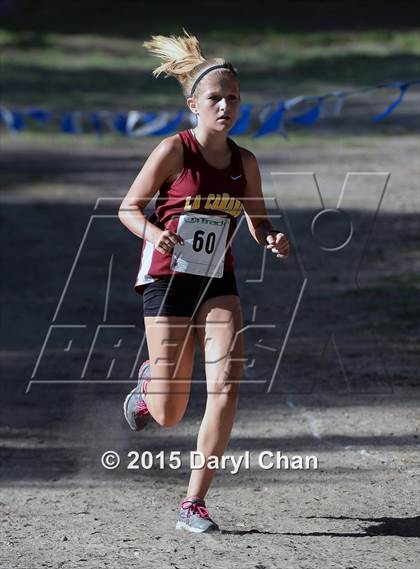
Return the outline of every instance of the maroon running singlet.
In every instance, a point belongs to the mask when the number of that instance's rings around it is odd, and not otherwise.
[[[157,197],[155,211],[149,220],[162,229],[168,229],[176,233],[180,215],[190,213],[228,217],[230,220],[226,243],[227,245],[224,260],[224,271],[232,271],[234,264],[230,241],[236,227],[237,219],[241,214],[243,209],[242,199],[244,195],[246,180],[239,148],[232,139],[226,138],[232,152],[231,164],[226,169],[219,169],[211,166],[202,155],[192,131],[189,129],[179,132],[183,146],[184,157],[183,170],[172,184],[163,184]],[[189,273],[173,271],[171,267],[172,255],[165,255],[156,250],[151,242],[143,240],[140,265],[134,289],[142,295],[144,286],[162,276],[175,274],[181,276]]]

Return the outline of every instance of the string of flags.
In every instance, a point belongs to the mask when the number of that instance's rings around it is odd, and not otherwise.
[[[36,108],[13,110],[0,105],[0,121],[13,135],[29,128],[52,123],[57,124],[60,132],[70,134],[78,134],[93,132],[101,137],[110,132],[116,132],[127,137],[156,136],[170,135],[178,131],[185,122],[195,127],[197,117],[187,110],[147,112],[132,110],[124,112],[103,110],[91,111],[71,111],[59,112]],[[374,86],[345,91],[334,91],[318,96],[298,96],[278,102],[259,104],[241,104],[239,119],[229,133],[231,135],[252,134],[256,138],[276,133],[287,137],[286,125],[292,123],[305,126],[313,125],[322,119],[338,117],[341,113],[346,99],[354,94],[383,89],[397,90],[397,95],[385,109],[370,118],[373,123],[377,123],[389,117],[402,102],[405,94],[410,87],[420,83],[420,80],[395,81]]]

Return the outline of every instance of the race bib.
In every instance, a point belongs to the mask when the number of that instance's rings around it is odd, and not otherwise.
[[[176,244],[173,250],[171,265],[172,271],[219,278],[223,277],[225,252],[230,219],[226,217],[188,213],[180,216],[176,232],[184,241],[184,245]]]

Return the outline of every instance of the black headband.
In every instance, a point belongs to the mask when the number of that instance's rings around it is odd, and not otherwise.
[[[214,65],[208,68],[199,75],[195,80],[192,86],[190,94],[190,98],[193,95],[199,81],[207,74],[213,70],[218,69],[226,69],[230,71],[235,71],[231,63],[223,63],[225,64],[220,64]]]

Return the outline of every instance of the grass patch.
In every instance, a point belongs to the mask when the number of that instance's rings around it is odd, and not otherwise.
[[[57,126],[55,130],[43,131],[24,130],[12,136],[8,131],[0,129],[0,134],[3,138],[3,147],[7,146],[8,141],[17,141],[23,145],[60,145],[67,146],[69,150],[73,148],[79,148],[82,143],[86,148],[103,147],[113,147],[119,149],[137,149],[143,145],[152,150],[164,137],[150,136],[137,138],[124,136],[116,132],[106,132],[102,138],[92,132],[84,132],[80,135],[61,133]],[[238,145],[245,147],[257,154],[266,152],[275,154],[285,148],[289,149],[295,147],[301,149],[303,145],[313,145],[327,147],[339,144],[349,147],[367,149],[371,148],[380,142],[381,138],[376,133],[371,136],[364,135],[361,143],[360,137],[339,136],[333,131],[320,133],[309,130],[300,132],[290,133],[287,139],[277,134],[255,139],[251,136],[238,136],[232,137]]]
[[[239,67],[244,101],[253,103],[273,100],[298,94],[320,94],[333,89],[365,86],[397,79],[410,79],[420,77],[418,30],[403,31],[381,30],[352,32],[342,31],[288,33],[272,29],[262,31],[237,29],[202,32],[199,36],[207,54],[226,57]],[[15,32],[0,29],[0,44],[2,51],[3,105],[43,105],[49,108],[161,108],[182,106],[183,98],[179,87],[175,80],[154,79],[150,73],[159,61],[144,50],[142,43],[146,37],[135,39],[94,35]]]

